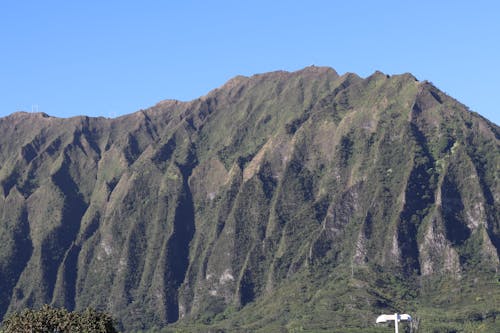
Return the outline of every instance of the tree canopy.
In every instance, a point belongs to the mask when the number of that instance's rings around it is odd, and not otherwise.
[[[71,312],[63,308],[55,308],[45,305],[39,309],[26,309],[21,312],[12,314],[3,321],[0,333],[118,333],[113,324],[113,319],[109,314],[88,308],[82,312]]]

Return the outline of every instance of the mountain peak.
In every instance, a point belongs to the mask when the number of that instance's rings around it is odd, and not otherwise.
[[[333,68],[326,66],[322,66],[310,65],[300,70],[296,71],[296,73],[325,74],[330,74],[337,75],[338,77],[338,73]]]

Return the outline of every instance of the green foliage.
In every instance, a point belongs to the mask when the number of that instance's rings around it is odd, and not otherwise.
[[[1,331],[3,333],[42,333],[46,332],[71,333],[116,333],[117,331],[113,325],[113,319],[109,314],[96,311],[90,308],[80,313],[74,312],[70,312],[62,308],[53,308],[45,304],[41,309],[37,310],[27,309],[19,313],[14,313],[10,315],[3,321]]]

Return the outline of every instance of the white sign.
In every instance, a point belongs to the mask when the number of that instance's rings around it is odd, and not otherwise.
[[[395,333],[398,333],[398,322],[401,321],[411,321],[412,319],[410,315],[406,314],[400,314],[396,313],[392,315],[386,315],[384,314],[377,317],[376,322],[377,323],[385,323],[389,321],[394,321],[395,323]]]

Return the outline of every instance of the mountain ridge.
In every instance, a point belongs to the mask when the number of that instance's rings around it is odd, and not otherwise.
[[[493,283],[499,266],[500,237],[498,165],[499,161],[498,126],[471,112],[427,81],[419,82],[411,73],[388,76],[378,71],[364,79],[350,72],[340,76],[332,69],[314,66],[295,72],[280,71],[236,78],[190,102],[168,100],[131,114],[112,119],[81,116],[65,119],[39,114],[18,113],[0,119],[0,182],[2,255],[0,259],[1,295],[0,314],[46,303],[71,309],[92,306],[114,313],[128,331],[175,323],[236,330],[242,325],[252,330],[300,325],[333,328],[339,316],[347,316],[352,327],[367,328],[365,321],[377,311],[405,305],[420,314],[439,303],[432,295],[432,281],[445,281],[449,286],[478,278],[485,283]],[[457,298],[457,304],[485,290],[473,284],[469,292]],[[276,309],[273,297],[289,303],[288,316]],[[331,303],[338,296],[330,317],[321,302]],[[358,299],[353,304],[342,293],[349,291]],[[307,312],[294,305],[302,296]],[[260,314],[259,303],[269,314]],[[286,295],[287,286],[296,291]],[[443,295],[454,295],[447,288]],[[488,302],[483,307],[494,310]]]

